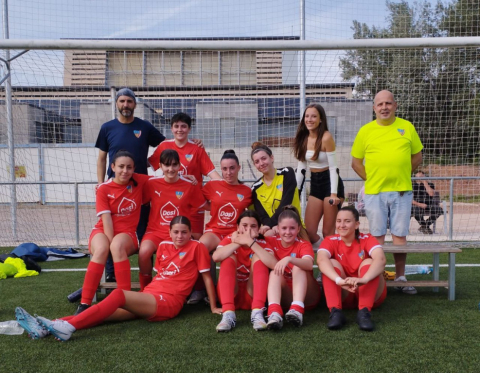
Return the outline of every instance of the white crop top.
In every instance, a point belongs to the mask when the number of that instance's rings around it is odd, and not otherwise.
[[[318,169],[329,168],[330,180],[330,194],[336,194],[338,189],[338,179],[336,159],[335,155],[335,151],[331,152],[324,152],[320,151],[317,160],[311,160],[315,152],[311,150],[307,150],[305,156],[306,160],[305,162],[299,161],[297,167],[296,174],[297,186],[300,191],[303,189],[303,185],[305,178],[306,171],[307,167],[311,169]]]

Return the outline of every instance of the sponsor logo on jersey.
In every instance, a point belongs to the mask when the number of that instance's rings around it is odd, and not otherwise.
[[[166,257],[163,253],[161,256],[161,260],[165,260],[167,257],[167,255]]]
[[[243,195],[239,194],[237,194],[237,197],[239,201],[243,201],[244,197]]]
[[[363,260],[365,256],[364,250],[360,251],[362,252],[359,252],[358,256],[359,256],[361,260]]]
[[[160,216],[163,221],[167,223],[170,223],[173,218],[178,215],[179,215],[179,211],[177,207],[172,203],[171,202],[167,202],[160,210]]]
[[[133,191],[133,189],[131,185],[128,185],[126,188],[129,193],[132,193]]]
[[[183,176],[184,175],[188,175],[188,171],[186,166],[184,166],[181,162],[180,164],[179,175]]]
[[[296,256],[296,253],[292,253],[289,255],[293,258],[297,257]]]
[[[192,160],[193,156],[193,154],[186,154],[185,156],[186,160],[190,162]]]
[[[222,192],[216,191],[217,194],[221,197],[221,195],[224,193]]]
[[[179,254],[179,258],[182,259],[183,259],[183,258],[186,254],[186,252],[180,252]]]
[[[161,197],[161,190],[160,192],[156,191],[154,191],[156,195],[157,193],[158,197]]]
[[[165,278],[167,276],[172,276],[180,272],[179,268],[175,263],[171,262],[170,263],[161,273],[158,273],[163,277]]]
[[[221,223],[226,224],[230,224],[235,222],[237,217],[237,211],[234,206],[230,203],[228,203],[224,205],[218,210],[218,218]]]
[[[403,129],[397,129],[397,131],[401,134],[399,135],[404,136],[405,132],[405,130]]]
[[[342,260],[344,259],[342,259],[344,254],[337,254],[337,255],[341,261]]]
[[[141,132],[142,134],[141,130],[134,130],[133,133],[134,131],[134,135],[138,138],[142,137],[141,136]]]
[[[184,192],[180,191],[176,191],[175,194],[178,199],[181,199],[183,196]]]
[[[275,187],[280,191],[283,191],[283,184],[280,184]]]
[[[113,194],[107,194],[107,197],[114,199],[115,199],[115,195]]]
[[[129,215],[136,210],[137,206],[134,200],[129,199],[125,197],[124,197],[118,206],[118,215],[122,215],[124,216]]]

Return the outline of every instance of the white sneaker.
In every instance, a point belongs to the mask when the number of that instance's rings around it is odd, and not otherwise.
[[[266,330],[267,326],[267,324],[265,321],[263,312],[265,311],[262,309],[256,309],[251,311],[251,321],[253,325],[254,330],[258,331],[262,331]]]
[[[16,307],[15,312],[16,319],[19,324],[23,329],[27,331],[29,337],[33,339],[38,339],[43,338],[49,335],[49,331],[37,322],[36,318],[31,315],[21,307]]]
[[[236,322],[236,315],[234,311],[227,311],[223,313],[221,322],[217,325],[216,330],[218,332],[228,332],[232,330],[235,326]]]
[[[187,302],[189,305],[197,304],[202,301],[206,297],[206,293],[205,290],[194,290],[190,296]]]
[[[298,327],[302,325],[303,323],[303,314],[293,309],[291,309],[285,314],[285,318],[288,322],[293,324],[293,325]]]
[[[282,316],[278,313],[276,312],[272,312],[272,313],[268,318],[267,329],[272,330],[280,330],[283,326],[283,320]]]
[[[52,321],[41,316],[37,316],[37,321],[44,327],[58,340],[63,341],[67,341],[76,330],[71,324],[66,321],[62,320],[58,320]]]
[[[417,290],[412,286],[398,286],[393,288],[398,291],[402,291],[403,293],[412,295],[417,294]],[[407,282],[407,280],[405,276],[400,276],[393,281],[396,282]]]

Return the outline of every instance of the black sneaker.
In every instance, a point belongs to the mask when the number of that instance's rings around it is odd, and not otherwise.
[[[342,328],[345,324],[346,323],[346,319],[341,309],[340,309],[333,307],[330,314],[328,323],[327,324],[328,329],[333,330],[337,330]]]
[[[105,282],[116,282],[115,274],[113,273],[106,273],[105,278]]]
[[[74,316],[76,316],[83,312],[84,311],[91,307],[92,306],[87,304],[81,303],[80,304],[77,309],[75,313],[74,312]]]
[[[360,309],[357,314],[357,325],[358,323],[360,329],[366,331],[373,331],[374,329],[374,324],[372,320],[371,319],[371,315],[370,310],[369,312],[367,307]]]

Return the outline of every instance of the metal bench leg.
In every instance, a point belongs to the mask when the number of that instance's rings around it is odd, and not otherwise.
[[[449,268],[448,281],[449,285],[448,292],[448,299],[452,301],[455,300],[455,253],[449,253]]]
[[[433,280],[435,281],[439,281],[439,253],[433,253]],[[439,292],[439,288],[438,287],[434,287],[433,290],[435,292]]]

